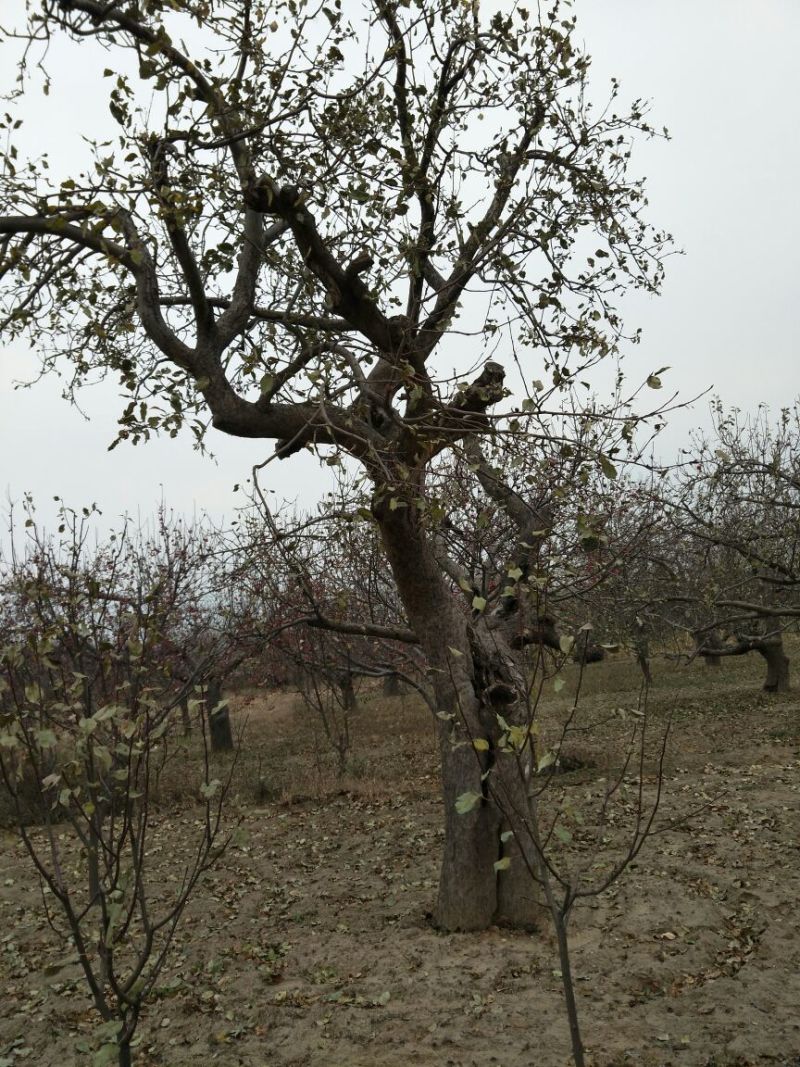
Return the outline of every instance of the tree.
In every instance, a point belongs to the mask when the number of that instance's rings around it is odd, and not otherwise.
[[[695,554],[701,556],[706,590],[705,609],[694,629],[699,654],[715,660],[756,651],[766,661],[765,691],[783,692],[789,689],[789,661],[783,646],[783,634],[800,616],[797,594],[800,581],[800,407],[784,408],[774,421],[764,406],[749,417],[736,409],[725,411],[718,400],[712,405],[713,437],[696,439],[689,462],[672,487],[669,499],[672,525],[682,539],[693,542]]]
[[[236,584],[226,566],[227,556],[220,533],[206,520],[185,523],[168,514],[162,506],[157,516],[157,535],[147,540],[145,554],[154,587],[170,592],[170,624],[165,633],[164,655],[177,682],[198,693],[207,721],[212,751],[233,751],[235,746],[228,702],[223,697],[224,682],[269,639],[252,632],[253,605]]]
[[[713,431],[709,437],[697,434],[674,467],[657,470],[649,481],[624,478],[616,483],[614,504],[603,523],[605,543],[600,554],[610,563],[610,571],[588,600],[608,637],[625,643],[633,629],[639,629],[641,641],[652,635],[662,647],[677,639],[678,654],[690,660],[701,656],[708,666],[719,667],[726,658],[756,652],[766,661],[765,691],[781,692],[789,688],[789,662],[782,637],[800,615],[797,592],[800,581],[800,538],[797,464],[800,418],[797,405],[772,419],[764,407],[751,415],[726,410],[716,400],[712,405]]]
[[[201,439],[207,422],[226,434],[274,441],[277,459],[314,446],[334,465],[347,456],[359,464],[371,488],[370,509],[415,642],[423,649],[442,716],[459,711],[458,728],[440,725],[446,836],[436,917],[445,929],[466,929],[531,919],[530,883],[519,865],[496,872],[504,823],[485,786],[501,714],[511,717],[524,687],[510,633],[513,627],[538,640],[537,620],[512,626],[534,604],[526,590],[541,514],[486,464],[481,442],[521,432],[519,407],[545,417],[553,398],[617,351],[623,332],[615,300],[631,286],[657,292],[668,238],[645,223],[643,182],[628,175],[632,136],[652,133],[641,102],[619,111],[616,82],[605,106],[594,108],[587,82],[589,60],[575,44],[575,23],[558,0],[545,9],[489,13],[453,0],[362,0],[349,17],[338,0],[314,8],[301,0],[148,0],[45,0],[22,30],[21,86],[6,121],[11,139],[25,86],[41,70],[49,41],[58,34],[80,46],[81,62],[106,61],[110,111],[119,128],[110,143],[98,135],[85,171],[52,183],[43,160],[24,160],[12,145],[0,187],[0,247],[6,335],[29,334],[47,367],[71,365],[76,383],[99,372],[116,374],[129,395],[118,437],[136,442],[161,429],[175,435],[184,423]],[[508,580],[515,590],[488,614],[479,598],[466,606],[453,598],[434,546],[441,512],[427,474],[437,456],[456,446],[468,451],[474,475],[515,523],[517,542]],[[505,364],[521,368],[510,410],[490,413],[508,395]],[[480,762],[458,742],[462,728],[487,741]],[[455,798],[472,789],[485,797],[465,818],[455,812]],[[628,408],[619,414],[630,432],[635,420]],[[532,351],[541,377],[532,385]],[[610,413],[595,406],[595,422]]]
[[[18,833],[44,888],[42,899],[51,928],[75,948],[94,1007],[102,1019],[97,1063],[132,1064],[131,1043],[142,1011],[166,961],[180,919],[201,878],[223,852],[228,840],[221,827],[222,805],[230,784],[211,779],[205,726],[198,759],[199,831],[176,854],[177,879],[165,895],[152,892],[149,855],[154,780],[165,752],[180,697],[164,653],[171,615],[181,610],[180,580],[171,588],[151,582],[150,560],[125,528],[92,550],[90,508],[81,515],[62,507],[61,533],[56,540],[42,535],[29,511],[26,550],[0,562],[0,782],[10,801]]]

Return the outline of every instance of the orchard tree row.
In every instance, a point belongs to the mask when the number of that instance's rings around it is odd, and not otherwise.
[[[10,520],[10,553],[0,561],[0,765],[4,798],[36,869],[59,906],[61,931],[76,945],[94,1001],[125,1064],[142,1006],[158,977],[181,913],[205,870],[222,854],[230,836],[221,830],[222,806],[234,772],[236,743],[228,703],[229,690],[297,685],[330,744],[340,774],[347,770],[357,692],[365,685],[403,686],[424,698],[436,722],[442,721],[435,676],[383,562],[378,531],[361,482],[343,478],[334,495],[310,515],[270,512],[256,477],[249,505],[229,528],[182,523],[162,509],[145,530],[127,524],[98,542],[93,507],[77,513],[61,505],[59,529],[49,536],[39,527],[31,500]],[[661,656],[719,666],[725,658],[755,651],[767,662],[765,689],[781,692],[789,686],[789,663],[782,640],[800,615],[798,596],[798,408],[783,412],[774,426],[763,410],[750,419],[715,408],[715,437],[696,441],[672,469],[648,470],[640,461],[597,464],[597,440],[583,441],[579,432],[543,443],[529,422],[527,435],[489,452],[476,487],[466,475],[475,457],[458,453],[434,465],[431,491],[442,510],[436,538],[437,565],[454,611],[468,620],[512,618],[507,645],[520,649],[526,688],[518,724],[499,713],[495,759],[515,767],[520,786],[558,766],[578,721],[569,720],[555,745],[538,732],[543,693],[559,688],[565,663],[576,660],[581,670],[607,655],[630,654],[638,660],[646,688],[656,680]],[[156,916],[147,895],[148,814],[172,759],[196,758],[197,798],[205,810],[205,827],[175,898]],[[539,527],[519,560],[517,530],[497,496],[496,471],[507,470],[506,489],[535,502]],[[514,800],[489,776],[486,791],[513,826]],[[524,591],[538,630],[522,633],[519,613],[507,605]],[[61,830],[69,824],[85,860],[78,881]],[[526,867],[532,904],[549,885],[545,868]],[[542,862],[547,857],[531,830],[536,820],[512,828]],[[454,798],[454,815],[468,814],[485,795],[466,791]],[[595,891],[566,879],[567,903],[557,915],[562,923],[579,895]],[[212,777],[215,752],[234,752],[224,779]],[[450,744],[459,744],[459,718],[448,717]],[[509,855],[494,861],[497,876],[511,868]],[[474,759],[486,750],[478,735],[470,739]],[[642,843],[634,839],[626,856],[631,859]],[[200,746],[180,747],[188,733]]]

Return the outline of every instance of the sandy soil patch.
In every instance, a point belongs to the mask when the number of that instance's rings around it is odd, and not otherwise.
[[[427,919],[436,893],[440,814],[432,733],[424,712],[410,700],[367,699],[359,710],[353,773],[338,783],[311,753],[314,730],[292,693],[240,700],[235,716],[248,724],[234,809],[246,832],[194,899],[140,1031],[136,1064],[181,1067],[203,1063],[257,1067],[484,1067],[559,1067],[570,1062],[554,942],[548,931],[533,935],[493,929],[479,935],[439,935]],[[653,696],[654,715],[679,705],[660,826],[630,872],[606,894],[575,911],[571,931],[582,1023],[591,1061],[598,1065],[717,1067],[800,1063],[800,708],[795,700],[763,699],[748,672],[712,681],[699,669],[661,681]],[[38,886],[12,833],[4,833],[0,842],[0,1065],[14,1067],[89,1064],[93,1018],[75,962],[43,920]],[[191,807],[170,805],[158,814],[151,858],[154,877],[166,880],[196,814]],[[603,740],[584,742],[581,754],[592,767],[565,777],[564,788],[588,796],[604,766]],[[598,707],[633,696],[608,670],[589,697]],[[568,848],[581,853],[579,833]]]

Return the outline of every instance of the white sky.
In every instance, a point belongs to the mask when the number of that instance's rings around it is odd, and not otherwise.
[[[791,0],[576,0],[580,34],[594,59],[593,80],[600,98],[611,74],[622,80],[623,99],[652,99],[654,125],[668,125],[674,140],[640,145],[633,166],[648,177],[651,221],[673,233],[686,255],[670,260],[664,293],[659,299],[631,298],[626,305],[628,325],[644,327],[643,345],[631,352],[626,372],[635,379],[662,365],[671,365],[664,384],[688,397],[710,386],[726,402],[750,411],[763,401],[775,409],[789,404],[798,396],[798,284],[800,280],[800,220],[796,200],[800,168],[800,62],[800,2]],[[148,516],[162,497],[178,512],[206,510],[216,517],[231,515],[238,499],[231,490],[271,451],[270,443],[235,440],[215,434],[209,439],[218,463],[194,453],[189,434],[135,447],[123,444],[108,454],[121,404],[113,384],[84,391],[81,402],[89,422],[60,398],[59,381],[47,378],[26,391],[14,391],[12,381],[36,375],[36,359],[22,346],[0,346],[0,493],[18,500],[29,489],[43,507],[57,493],[75,507],[95,501],[109,520],[126,511]],[[31,99],[32,125],[55,159],[69,162],[70,145],[107,106],[94,81],[81,81],[81,67],[72,63],[71,83],[46,103]],[[307,454],[270,467],[269,485],[281,496],[311,504],[329,484],[330,473]],[[686,442],[689,427],[707,423],[706,400],[692,411],[677,413],[663,439],[661,452],[668,457]],[[19,0],[0,0],[4,13]]]

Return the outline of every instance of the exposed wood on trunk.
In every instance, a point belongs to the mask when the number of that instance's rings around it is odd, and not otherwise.
[[[535,925],[541,914],[536,888],[513,840],[504,845],[500,837],[509,827],[492,801],[486,773],[495,775],[491,786],[499,791],[506,805],[518,812],[517,824],[522,841],[526,840],[523,824],[529,813],[525,781],[514,760],[497,759],[498,711],[510,714],[524,707],[525,686],[512,650],[500,631],[493,632],[484,620],[470,623],[451,593],[413,507],[391,510],[385,506],[375,508],[388,558],[412,626],[427,657],[437,705],[445,825],[445,843],[435,921],[447,930],[482,929],[498,921],[520,926]],[[470,791],[484,798],[464,815],[456,811],[456,798]],[[512,856],[511,867],[498,873],[494,864],[506,854]],[[474,748],[475,740],[485,742],[486,748]]]

